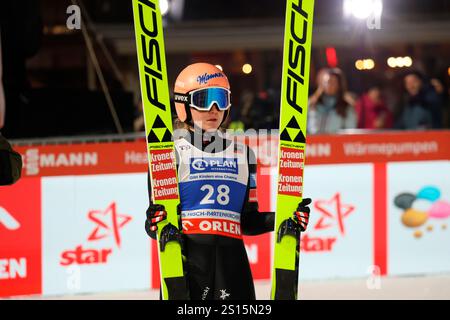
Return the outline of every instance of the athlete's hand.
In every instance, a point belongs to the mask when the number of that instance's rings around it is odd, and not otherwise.
[[[151,234],[148,232],[156,232],[158,228],[157,224],[167,218],[167,213],[164,206],[159,204],[154,204],[152,202],[146,212],[146,216],[147,218],[145,222],[145,228],[148,234]]]
[[[298,205],[297,209],[294,213],[294,219],[297,223],[299,227],[301,232],[304,232],[307,228],[307,227],[309,220],[310,213],[310,209],[308,206],[313,201],[309,198],[304,198]]]

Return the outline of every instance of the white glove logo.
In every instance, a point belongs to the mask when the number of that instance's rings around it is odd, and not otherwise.
[[[7,210],[2,207],[0,207],[0,225],[4,225],[8,230],[16,230],[20,228],[20,224]]]

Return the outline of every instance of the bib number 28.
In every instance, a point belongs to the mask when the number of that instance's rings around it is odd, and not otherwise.
[[[217,191],[215,199],[214,200],[214,195],[215,191],[214,186],[208,184],[204,184],[200,189],[202,191],[207,191],[207,193],[200,202],[200,204],[204,205],[205,204],[213,204],[217,201],[220,205],[226,205],[229,203],[230,199],[229,194],[230,190],[229,186],[225,185],[220,185],[217,187]]]

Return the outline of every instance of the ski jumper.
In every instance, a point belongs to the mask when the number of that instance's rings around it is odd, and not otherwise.
[[[183,254],[186,258],[185,265],[191,300],[223,300],[227,299],[238,300],[255,300],[255,291],[251,271],[242,235],[255,235],[273,231],[274,223],[274,212],[259,212],[256,200],[256,161],[254,153],[249,147],[224,138],[217,132],[210,136],[208,141],[203,141],[204,137],[203,133],[191,131],[180,139],[175,140],[180,196],[180,214],[183,236]],[[156,238],[156,233],[151,233],[152,238]]]

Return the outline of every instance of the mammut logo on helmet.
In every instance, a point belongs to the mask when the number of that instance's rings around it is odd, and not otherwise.
[[[210,74],[204,73],[206,74],[197,77],[197,82],[200,84],[205,84],[211,79],[215,78],[224,77],[224,75],[223,74],[218,72],[219,73]]]

